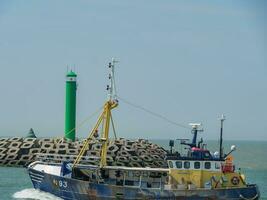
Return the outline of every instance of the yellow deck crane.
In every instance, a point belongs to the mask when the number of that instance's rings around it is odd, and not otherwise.
[[[107,149],[109,141],[109,134],[110,122],[112,123],[113,129],[116,138],[116,135],[113,121],[112,116],[111,110],[118,106],[117,94],[116,94],[115,73],[115,65],[118,61],[114,59],[111,60],[113,61],[109,63],[109,67],[111,71],[109,75],[110,83],[111,84],[107,86],[108,94],[108,99],[105,103],[103,107],[103,110],[98,119],[95,126],[94,127],[91,131],[88,138],[86,139],[82,148],[74,163],[73,167],[79,163],[87,148],[89,143],[92,139],[98,135],[98,129],[101,124],[102,124],[102,128],[100,140],[101,144],[100,168],[106,167],[107,163],[106,159],[107,157]]]

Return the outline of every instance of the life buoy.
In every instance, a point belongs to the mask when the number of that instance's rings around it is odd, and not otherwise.
[[[238,185],[240,181],[241,180],[237,177],[236,176],[232,177],[231,181],[233,185]]]

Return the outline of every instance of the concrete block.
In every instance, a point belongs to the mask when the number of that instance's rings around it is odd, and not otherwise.
[[[67,155],[78,155],[79,152],[78,149],[67,149],[66,152]]]
[[[116,161],[125,163],[129,163],[129,158],[125,156],[117,156],[115,159]]]
[[[147,152],[150,154],[157,154],[157,151],[153,149],[147,149]]]
[[[10,142],[4,141],[2,142],[0,142],[0,148],[7,147],[8,146]]]
[[[41,154],[37,154],[36,160],[37,159],[38,160],[45,161],[49,161],[53,160],[54,161],[58,161],[59,160],[57,156],[52,154],[48,154],[42,153]]]
[[[5,160],[9,160],[7,161],[11,160],[15,160],[18,156],[17,154],[7,154],[7,157],[6,155]]]
[[[43,142],[41,146],[41,149],[50,149],[54,148],[54,143],[51,143]]]
[[[127,140],[124,142],[125,146],[132,146],[135,142],[131,140]]]
[[[65,143],[67,140],[64,138],[57,138],[54,142],[58,144],[63,143]]]
[[[22,155],[20,158],[20,160],[26,160],[24,161],[28,160],[26,161],[32,161],[33,155]]]
[[[81,150],[83,148],[84,144],[77,144],[75,147],[76,149]],[[88,147],[87,145],[86,150],[89,150],[89,146]]]
[[[52,138],[43,138],[39,140],[40,145],[44,143],[54,143],[54,139]]]
[[[137,153],[139,156],[143,155],[147,153],[145,149],[139,149],[138,148]]]
[[[59,143],[61,144],[56,144],[56,148],[59,149],[65,149],[65,150],[69,148],[69,144],[67,143]]]
[[[0,138],[0,142],[7,142],[8,140],[8,138]]]
[[[28,160],[21,160],[21,159],[17,161],[17,165],[25,167],[29,164],[30,164],[30,161]]]
[[[120,151],[118,151],[117,154],[119,156],[124,156],[129,157],[131,155],[128,151],[122,150]]]
[[[142,165],[138,162],[131,162],[127,165],[130,167],[142,167]]]
[[[77,156],[72,156],[73,161],[75,161],[77,158]]]
[[[99,151],[100,150],[102,145],[99,143],[95,143],[94,145],[93,143],[91,150],[95,151]]]
[[[17,160],[10,160],[4,165],[12,167],[17,166],[19,166],[19,161]]]
[[[57,154],[59,150],[57,149],[47,149],[43,151],[45,152],[43,153],[50,154]]]
[[[132,148],[132,146],[122,146],[121,149],[121,151],[127,151],[128,153],[135,152],[135,149]]]
[[[94,151],[90,150],[92,151],[87,151],[87,155],[90,156],[95,156],[99,157],[100,156],[100,152],[98,151]]]
[[[119,149],[119,147],[114,144],[112,144],[108,146],[108,151],[117,152]]]
[[[144,149],[147,147],[145,145],[138,143],[136,143],[132,145],[132,148],[136,150],[140,149]]]
[[[97,161],[92,161],[82,160],[81,159],[80,164],[94,165],[98,165],[100,163]]]
[[[149,141],[145,139],[141,139],[140,138],[139,143],[144,144],[148,144],[149,142]]]
[[[145,166],[147,167],[156,168],[158,167],[152,162],[145,162]]]
[[[8,148],[7,155],[14,154],[18,154],[18,153],[20,149],[18,148],[10,148],[9,150]]]
[[[115,162],[114,163],[113,161],[112,166],[125,166],[125,163],[117,161]]]
[[[37,139],[35,138],[24,138],[23,141],[25,143],[32,142],[33,143],[37,141]]]
[[[29,155],[31,155],[36,154],[41,152],[41,149],[39,148],[31,148],[29,151]]]
[[[113,162],[114,161],[113,157],[109,156],[106,157],[107,162]]]
[[[130,156],[129,158],[131,162],[142,162],[142,158],[141,160],[138,156]]]
[[[167,163],[162,160],[163,161],[155,161],[153,162],[155,166],[163,168],[167,167]]]
[[[83,158],[82,156],[83,160],[92,161],[98,161],[101,159],[99,157],[91,156],[83,156]]]
[[[33,147],[34,143],[35,142],[26,142],[22,144],[20,148],[23,149],[28,149]]]
[[[23,141],[23,138],[21,137],[12,137],[7,140],[10,142],[19,142]]]
[[[19,148],[21,146],[22,142],[10,142],[9,146],[7,147],[10,148]]]
[[[80,141],[79,142],[83,144],[84,143],[88,140],[87,139],[83,139]]]
[[[151,147],[153,149],[157,149],[162,148],[160,146],[156,144],[152,144]]]
[[[0,160],[4,160],[4,159],[6,155],[7,154],[0,154]]]
[[[43,160],[41,159],[46,158],[45,154],[41,153],[35,153],[37,154],[33,154],[33,157],[35,155],[36,156],[35,159],[38,160]]]
[[[107,151],[107,155],[113,157],[117,156],[116,155],[116,153],[112,151]]]
[[[151,156],[149,155],[140,155],[140,157],[143,161],[148,162],[152,162],[153,160]]]
[[[118,139],[114,141],[115,145],[119,146],[119,147],[123,145],[125,140],[121,138],[122,139]]]
[[[7,150],[7,148],[0,148],[0,154],[4,154]]]
[[[73,160],[72,156],[66,155],[64,155],[63,160],[64,161],[68,161],[69,162],[73,161]]]
[[[155,161],[162,160],[162,159],[159,155],[155,155],[151,154],[152,159]]]
[[[165,156],[167,153],[166,151],[160,148],[161,149],[156,149],[157,154]]]
[[[7,161],[5,160],[0,160],[0,166],[5,166],[5,165]]]
[[[55,161],[60,162],[67,161],[71,161],[72,159],[72,157],[71,156],[61,155],[55,155],[54,160]]]
[[[67,149],[58,149],[58,154],[62,154],[62,155],[66,154]]]

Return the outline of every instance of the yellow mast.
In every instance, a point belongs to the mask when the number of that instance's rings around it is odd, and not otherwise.
[[[108,101],[105,103],[104,110],[104,128],[103,133],[100,140],[102,144],[101,150],[101,154],[100,167],[103,167],[107,165],[106,160],[107,155],[107,151],[109,135],[109,131],[111,116],[111,110],[116,107],[118,106],[118,105],[117,101]]]
[[[116,61],[112,58],[112,62],[109,63],[109,68],[111,68],[111,72],[109,75],[110,83],[111,84],[107,86],[107,90],[109,91],[108,96],[108,100],[105,102],[104,106],[103,111],[99,117],[94,128],[93,128],[88,137],[84,143],[83,147],[80,152],[75,161],[73,167],[79,163],[87,148],[89,143],[93,138],[97,132],[99,127],[102,122],[103,124],[103,132],[102,130],[100,141],[102,145],[101,144],[101,149],[100,166],[101,168],[107,165],[106,159],[107,155],[107,150],[109,139],[109,132],[110,122],[112,118],[111,110],[118,106],[118,102],[116,92],[115,78],[114,71]],[[112,120],[112,124],[113,126],[113,122]]]

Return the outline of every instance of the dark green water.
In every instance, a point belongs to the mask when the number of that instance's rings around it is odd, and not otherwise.
[[[267,142],[241,141],[226,141],[225,144],[225,153],[229,150],[231,145],[234,144],[237,146],[237,151],[233,153],[237,167],[240,167],[245,174],[249,183],[257,183],[260,189],[262,198],[261,199],[267,200],[267,158],[266,154]],[[30,199],[47,200],[58,199],[50,194],[48,194],[34,190],[25,169],[21,168],[12,168],[0,167],[0,200],[19,199]],[[213,141],[209,141],[208,144],[209,149],[213,150],[213,151],[217,150],[218,142]],[[153,142],[157,143],[166,148],[168,148],[168,140],[154,140]],[[176,147],[177,150],[181,150],[181,147],[177,142]]]

